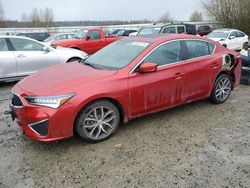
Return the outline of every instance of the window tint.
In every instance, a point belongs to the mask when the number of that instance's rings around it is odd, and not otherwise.
[[[5,39],[0,39],[0,51],[8,51],[8,47]]]
[[[194,40],[187,40],[186,42],[188,53],[188,58],[190,59],[204,56],[209,55],[213,53],[214,49],[215,48],[213,44],[203,41],[195,40]]]
[[[94,40],[99,39],[101,38],[100,33],[99,31],[92,31],[89,36],[90,36],[90,40]]]
[[[176,31],[175,27],[165,27],[162,32],[163,33],[176,33]]]
[[[178,28],[178,34],[183,33],[185,32],[185,28],[182,26],[178,26],[177,30]]]
[[[68,34],[67,37],[68,39],[72,39],[74,36],[74,34]]]
[[[41,44],[36,43],[36,42],[24,39],[15,38],[11,38],[10,40],[12,43],[16,51],[41,51],[43,47]]]
[[[181,42],[179,41],[173,41],[175,42],[170,42],[159,47],[152,52],[149,56],[145,58],[144,62],[152,62],[157,64],[158,66],[170,64],[176,62],[183,60],[182,58],[181,47]]]
[[[237,37],[237,32],[231,32],[230,37],[232,36]]]
[[[55,38],[56,41],[61,40],[67,39],[67,37],[64,33],[63,35],[60,35]]]
[[[245,34],[241,32],[237,32],[237,37],[245,37]]]
[[[210,30],[210,26],[204,26],[204,30],[207,30],[205,31]]]
[[[209,50],[209,54],[212,54],[213,53],[215,49],[215,45],[211,43],[208,43]]]

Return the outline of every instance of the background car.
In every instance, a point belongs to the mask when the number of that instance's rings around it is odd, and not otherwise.
[[[59,33],[61,34],[56,34],[52,36],[49,37],[43,41],[43,44],[48,45],[50,46],[53,41],[58,41],[63,40],[70,39],[74,38],[75,33]]]
[[[192,24],[180,23],[174,23],[172,24],[160,25],[156,25],[148,27],[144,27],[139,30],[137,36],[143,36],[159,34],[179,34],[183,33],[195,35],[197,34],[196,30],[196,26]]]
[[[122,30],[118,32],[115,36],[129,36],[131,32],[132,33],[137,32],[137,30],[132,29],[128,29],[126,30]]]
[[[51,47],[46,46],[39,42],[29,38],[14,36],[8,36],[4,37],[0,36],[0,81],[12,81],[19,80],[24,77],[41,69],[52,65],[74,61],[82,59],[87,58],[87,54],[81,51],[73,49],[55,49]]]
[[[230,29],[224,28],[226,29],[217,29],[212,32],[211,33],[207,35],[207,37],[215,41],[220,43],[223,46],[229,49],[236,50],[241,50],[244,44],[249,42],[249,38],[246,34],[241,31],[234,29]]]
[[[17,36],[21,36],[31,38],[41,42],[48,38],[49,36],[50,38],[50,34],[47,32],[34,32],[30,33],[21,33],[17,34]]]
[[[242,63],[242,72],[241,83],[245,84],[250,85],[250,53],[249,44],[245,44],[243,49],[241,50],[240,55],[241,53]]]
[[[184,34],[178,35],[174,34],[154,37],[127,37],[111,44],[91,56],[83,64],[75,63],[65,64],[43,70],[34,74],[18,83],[13,89],[12,109],[11,113],[27,136],[40,141],[50,141],[72,137],[75,131],[82,138],[91,142],[100,142],[114,134],[121,122],[127,122],[134,118],[195,101],[208,98],[212,102],[218,104],[225,102],[229,97],[232,89],[239,85],[241,72],[241,60],[238,53],[224,48],[219,44],[203,37]]]
[[[197,34],[201,36],[203,36],[207,35],[212,32],[212,28],[208,25],[198,25],[197,28]]]

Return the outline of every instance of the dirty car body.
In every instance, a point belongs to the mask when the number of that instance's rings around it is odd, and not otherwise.
[[[127,122],[132,119],[148,114],[171,108],[176,106],[211,97],[211,93],[219,94],[228,93],[225,99],[222,95],[222,100],[216,102],[221,103],[227,99],[229,92],[239,85],[241,70],[241,60],[237,52],[226,49],[219,44],[209,39],[183,34],[178,35],[169,35],[145,38],[141,37],[126,38],[116,42],[101,50],[89,58],[82,64],[77,63],[65,64],[43,70],[26,78],[13,87],[12,114],[18,124],[28,137],[41,141],[50,141],[72,137],[75,131],[86,140],[96,142],[106,139],[114,133],[120,122]],[[228,86],[227,90],[222,88],[224,81]],[[220,82],[218,82],[218,78],[223,78]]]

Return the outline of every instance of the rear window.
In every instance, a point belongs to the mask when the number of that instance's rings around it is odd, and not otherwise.
[[[188,53],[188,59],[190,59],[200,57],[206,56],[212,54],[215,48],[215,46],[211,43],[205,41],[195,40],[186,40],[186,42]]]

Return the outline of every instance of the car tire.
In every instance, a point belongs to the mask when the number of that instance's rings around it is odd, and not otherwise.
[[[214,103],[215,104],[220,104],[225,102],[229,97],[231,93],[231,89],[232,83],[230,76],[229,76],[226,74],[220,74],[217,78],[213,87],[211,94],[209,98],[210,102]]]
[[[67,63],[78,61],[81,61],[81,58],[72,58],[68,60]]]
[[[78,135],[85,140],[89,142],[95,143],[100,142],[107,139],[114,134],[118,127],[120,122],[120,114],[118,109],[114,104],[107,100],[101,100],[95,102],[91,104],[86,107],[80,112],[75,125],[75,130]]]

